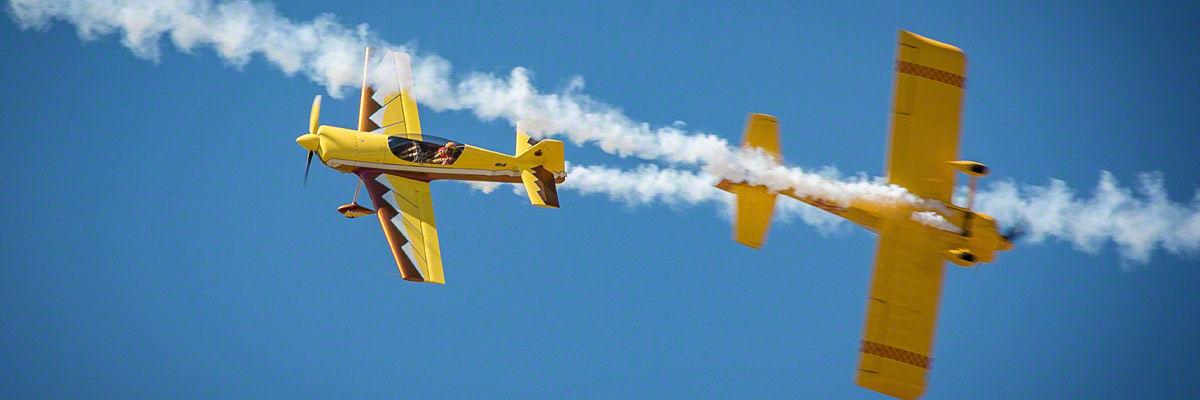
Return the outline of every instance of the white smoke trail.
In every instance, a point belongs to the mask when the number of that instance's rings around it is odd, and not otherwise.
[[[569,179],[560,186],[561,190],[576,191],[584,195],[603,195],[614,201],[629,205],[664,204],[670,206],[693,206],[710,203],[718,206],[724,216],[730,218],[734,196],[715,187],[719,179],[706,173],[659,167],[651,164],[643,164],[632,170],[624,170],[603,166],[568,165]],[[844,220],[819,209],[794,201],[776,201],[775,221],[788,222],[797,219],[827,234],[842,230],[847,225]],[[836,169],[826,168],[820,172],[832,180],[838,176]],[[525,196],[523,187],[513,191],[519,195]]]
[[[558,93],[542,93],[533,86],[527,69],[516,67],[505,77],[472,72],[456,80],[449,60],[385,42],[363,24],[351,28],[338,24],[333,16],[325,13],[307,22],[295,22],[278,14],[270,4],[242,0],[218,3],[208,0],[135,0],[113,1],[79,0],[12,0],[7,10],[23,29],[46,29],[59,19],[73,25],[82,39],[89,40],[113,33],[138,57],[157,61],[163,36],[185,53],[199,47],[211,47],[227,63],[240,68],[258,54],[288,75],[300,74],[325,87],[334,97],[359,84],[362,49],[369,45],[413,53],[414,98],[435,110],[467,110],[484,120],[504,119],[514,126],[520,121],[529,134],[540,136],[560,135],[577,144],[594,144],[606,152],[681,166],[698,165],[702,172],[693,179],[686,172],[652,167],[626,172],[598,167],[577,167],[570,180],[578,190],[604,193],[626,203],[659,201],[671,204],[693,204],[721,198],[722,194],[708,187],[716,177],[763,184],[775,190],[792,189],[798,194],[820,197],[843,205],[854,199],[908,204],[935,210],[934,206],[898,187],[867,179],[844,182],[797,168],[777,166],[764,154],[734,150],[724,138],[709,134],[685,131],[680,124],[655,128],[627,117],[618,109],[582,94],[583,80],[578,77]],[[1073,192],[1058,180],[1046,188],[1003,183],[980,195],[980,209],[994,213],[1001,220],[1026,220],[1035,243],[1049,237],[1070,241],[1084,251],[1094,251],[1110,240],[1118,244],[1125,259],[1145,262],[1156,247],[1177,254],[1194,253],[1200,245],[1199,199],[1190,208],[1169,201],[1156,174],[1142,180],[1142,200],[1121,187],[1105,172],[1094,199],[1076,200]],[[796,209],[814,211],[796,202],[781,201]],[[660,185],[621,183],[626,179],[656,183]],[[936,223],[937,214],[917,217]],[[824,222],[801,218],[820,227]]]
[[[642,164],[631,170],[626,170],[605,166],[588,166],[567,163],[568,180],[559,186],[559,191],[574,191],[584,195],[602,195],[613,201],[630,206],[661,204],[673,207],[687,207],[708,204],[716,205],[727,220],[732,218],[733,195],[714,187],[719,179],[706,173],[661,167],[651,164]],[[781,200],[776,202],[774,221],[781,222],[800,221],[824,234],[843,232],[848,225],[845,220],[827,212],[797,201]],[[525,188],[517,184],[504,184],[492,182],[463,182],[474,189],[484,193],[491,193],[505,186],[511,186],[511,193],[521,197],[526,197]],[[834,167],[824,167],[815,173],[831,181],[867,181],[866,176],[844,179]]]
[[[515,67],[506,78],[471,72],[460,80],[453,79],[451,63],[437,55],[422,54],[411,46],[398,46],[387,43],[362,24],[349,28],[338,24],[333,16],[325,13],[308,22],[297,23],[279,15],[270,4],[241,1],[214,3],[210,0],[128,0],[119,2],[88,0],[11,0],[8,11],[23,29],[48,29],[56,19],[72,23],[83,40],[92,40],[107,34],[119,33],[122,43],[138,57],[157,61],[163,35],[181,50],[190,53],[197,47],[211,46],[224,61],[240,67],[259,54],[290,76],[298,73],[327,88],[337,98],[346,89],[360,84],[362,49],[369,45],[414,53],[412,59],[415,82],[412,95],[424,105],[436,110],[469,110],[484,121],[503,117],[515,126],[519,120],[531,135],[565,134],[578,144],[594,143],[608,153],[654,160],[691,164],[732,157],[727,141],[715,135],[686,132],[678,126],[652,128],[646,123],[633,121],[616,109],[582,94],[583,80],[577,77],[559,93],[540,93],[532,84],[527,69]]]
[[[963,230],[957,226],[951,223],[941,214],[930,211],[924,211],[922,212],[913,212],[911,218],[916,221],[924,225],[939,229],[956,233],[963,233]]]
[[[603,166],[586,166],[572,165],[568,170],[569,179],[560,186],[565,189],[577,191],[584,195],[595,194],[602,194],[613,200],[632,205],[659,203],[670,205],[696,205],[702,203],[716,201],[728,203],[726,193],[714,187],[717,180],[713,177],[705,174],[675,169],[662,169],[655,165],[641,165],[630,172]]]
[[[795,168],[775,166],[771,158],[759,152],[734,151],[724,139],[710,134],[685,132],[677,125],[656,128],[630,119],[618,110],[582,94],[582,78],[577,78],[560,93],[541,93],[534,88],[525,69],[515,67],[506,79],[489,74],[471,73],[457,82],[452,77],[450,62],[435,55],[413,55],[413,71],[416,84],[411,93],[421,103],[436,110],[469,110],[484,121],[502,117],[515,126],[519,121],[530,135],[565,134],[568,139],[580,145],[594,143],[608,153],[676,164],[703,164],[707,173],[735,181],[750,181],[778,189],[791,188],[801,194],[819,195],[842,203],[863,195],[883,201],[921,202],[917,197],[905,194],[902,188],[861,182],[850,187]],[[259,53],[288,74],[300,73],[327,87],[331,94],[339,95],[344,87],[358,84],[360,55],[366,45],[397,48],[374,36],[363,23],[352,29],[337,24],[331,15],[323,15],[307,23],[295,23],[281,16],[269,4],[240,1],[216,4],[206,0],[138,1],[107,2],[91,0],[34,1],[15,0],[10,3],[10,12],[24,29],[45,29],[55,20],[65,20],[75,25],[80,36],[87,41],[105,34],[120,32],[123,44],[140,57],[156,60],[160,52],[158,44],[163,35],[185,52],[202,45],[211,45],[224,60],[240,67]]]
[[[87,41],[112,33],[119,33],[123,44],[138,57],[158,61],[160,53],[159,43],[165,34],[178,49],[190,53],[195,47],[212,47],[224,61],[239,67],[249,62],[254,55],[261,55],[290,76],[299,73],[324,86],[333,96],[340,96],[342,87],[357,85],[361,78],[362,49],[369,44],[392,47],[370,32],[365,23],[349,28],[338,24],[332,15],[324,14],[307,23],[297,23],[280,16],[270,4],[236,1],[215,4],[207,0],[135,0],[113,1],[69,0],[14,0],[9,3],[8,11],[22,29],[47,29],[55,19],[66,21],[74,25],[79,36]]]
[[[514,68],[506,79],[489,74],[471,73],[456,82],[449,62],[435,55],[412,55],[415,84],[412,95],[423,104],[436,110],[469,110],[482,120],[503,118],[515,126],[519,121],[528,133],[540,136],[562,134],[577,144],[595,144],[608,153],[676,164],[702,164],[706,173],[726,179],[762,184],[776,190],[792,189],[798,194],[820,197],[844,205],[857,198],[918,205],[924,202],[901,188],[864,181],[846,185],[797,168],[777,166],[771,158],[760,152],[734,151],[725,140],[715,135],[684,132],[679,124],[656,128],[642,122],[635,122],[616,109],[582,94],[583,80],[578,77],[560,93],[541,93],[533,86],[525,68]],[[167,35],[176,46],[189,53],[196,46],[211,45],[225,61],[239,66],[248,62],[253,54],[260,54],[288,74],[300,73],[328,88],[332,95],[339,95],[344,87],[357,85],[361,50],[368,45],[396,48],[371,33],[364,23],[352,29],[338,25],[331,15],[322,15],[307,23],[295,23],[281,16],[269,4],[240,1],[215,4],[207,0],[139,1],[107,2],[91,0],[67,0],[47,1],[13,0],[8,9],[24,29],[45,29],[55,20],[65,20],[75,25],[82,39],[89,40],[105,34],[120,32],[123,44],[141,58],[158,59],[160,38]],[[414,48],[398,48],[413,53]]]
[[[1021,242],[1035,244],[1054,239],[1065,242],[1082,251],[1095,254],[1109,242],[1115,244],[1123,262],[1147,263],[1157,249],[1180,256],[1193,256],[1200,252],[1200,190],[1196,191],[1189,206],[1169,200],[1161,173],[1140,174],[1135,188],[1122,187],[1111,173],[1102,170],[1099,182],[1090,198],[1081,196],[1059,179],[1045,186],[1018,184],[1010,180],[997,182],[977,194],[977,209],[992,216],[1007,227],[1021,226],[1029,235]],[[693,205],[708,202],[730,203],[732,196],[711,186],[717,179],[710,175],[644,165],[629,172],[607,167],[573,166],[569,170],[570,180],[563,185],[564,189],[578,191],[583,194],[602,194],[614,200],[633,205],[659,203],[671,205]],[[825,232],[841,229],[841,219],[796,201],[777,201],[777,218],[785,220],[796,218]],[[936,212],[913,212],[912,219],[929,226],[953,232],[962,231]],[[842,177],[835,169],[827,167],[818,174],[826,180],[849,186],[879,180],[860,176],[852,178]],[[957,197],[960,204],[965,197],[966,187],[961,187]],[[863,185],[872,193],[877,185]],[[859,193],[861,199],[871,195]]]
[[[1109,241],[1115,243],[1123,260],[1145,263],[1149,261],[1153,252],[1159,248],[1176,255],[1195,255],[1200,249],[1200,190],[1196,191],[1190,206],[1171,201],[1163,185],[1163,176],[1159,173],[1140,174],[1135,191],[1121,186],[1109,171],[1102,171],[1099,182],[1091,198],[1076,197],[1076,192],[1060,180],[1054,179],[1046,186],[1018,184],[1010,180],[994,183],[978,194],[978,209],[995,217],[1004,224],[1026,227],[1029,243],[1039,243],[1050,237],[1070,243],[1077,249],[1095,254]]]
[[[1053,180],[1046,186],[1018,184],[1010,180],[994,183],[977,194],[977,209],[994,217],[1005,226],[1022,226],[1028,235],[1022,242],[1036,244],[1051,238],[1067,243],[1084,252],[1095,254],[1109,241],[1115,244],[1124,262],[1148,263],[1157,248],[1176,255],[1193,256],[1200,251],[1200,190],[1196,191],[1190,206],[1172,201],[1168,198],[1161,173],[1140,174],[1139,185],[1132,189],[1121,186],[1111,173],[1102,170],[1099,183],[1090,198],[1081,197],[1061,180]],[[689,206],[714,202],[729,208],[733,196],[712,187],[717,178],[707,174],[647,165],[640,166],[630,171],[608,167],[569,165],[568,172],[570,179],[560,187],[587,195],[596,194],[630,205],[660,204]],[[845,226],[842,219],[800,202],[785,200],[776,202],[776,220],[798,219],[825,232],[837,231]],[[913,220],[929,226],[953,232],[961,232],[961,228],[950,223],[939,213],[926,211],[913,213]],[[842,177],[835,168],[826,167],[818,174],[831,182],[841,182],[848,185],[875,180],[862,176],[850,178]],[[965,198],[966,186],[960,188],[956,198],[960,204]],[[515,187],[514,194],[525,196],[523,188]]]

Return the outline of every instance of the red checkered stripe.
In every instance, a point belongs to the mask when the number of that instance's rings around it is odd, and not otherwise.
[[[946,71],[914,63],[897,60],[896,71],[902,73],[917,76],[952,85],[961,88],[965,88],[966,77]]]
[[[931,369],[932,359],[924,355],[910,351],[874,342],[863,340],[862,345],[861,352],[909,364],[925,369]]]

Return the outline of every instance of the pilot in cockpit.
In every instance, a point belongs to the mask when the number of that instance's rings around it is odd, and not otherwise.
[[[445,165],[451,165],[454,159],[454,153],[458,146],[455,142],[447,142],[446,144],[438,149],[431,161],[431,163]]]

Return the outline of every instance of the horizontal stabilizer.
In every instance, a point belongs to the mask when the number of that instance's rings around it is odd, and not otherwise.
[[[762,247],[771,223],[776,195],[764,186],[752,186],[723,180],[716,186],[737,196],[734,217],[734,239],[741,244],[758,249]]]
[[[553,174],[548,171],[543,167],[539,166],[531,170],[522,170],[522,181],[532,204],[536,206],[555,208],[559,208],[559,202],[556,190],[556,184]]]
[[[736,195],[734,218],[734,239],[740,243],[753,248],[761,248],[764,242],[770,226],[777,194],[760,185],[749,185],[743,182],[736,183],[728,180],[722,180],[716,187]],[[758,148],[775,158],[776,162],[781,162],[778,127],[778,121],[772,116],[761,114],[749,114],[744,129],[742,148]]]

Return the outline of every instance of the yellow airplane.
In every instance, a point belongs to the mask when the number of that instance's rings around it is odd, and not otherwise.
[[[906,205],[878,204],[857,199],[845,205],[833,200],[801,195],[791,190],[772,192],[768,188],[723,180],[717,186],[736,195],[734,239],[745,245],[760,249],[768,230],[777,193],[789,196],[844,218],[880,235],[867,307],[856,384],[901,399],[917,399],[926,389],[926,376],[931,367],[931,355],[944,260],[966,267],[993,261],[997,252],[1012,249],[1016,231],[1001,235],[993,218],[972,210],[977,178],[988,174],[988,167],[976,162],[958,160],[959,131],[966,62],[964,54],[958,48],[900,30],[895,71],[887,172],[888,182],[905,188],[911,193],[942,204],[942,216],[956,227],[957,232],[931,227],[914,219],[915,213],[929,211]],[[760,149],[780,160],[777,119],[761,114],[749,115],[741,146]],[[956,169],[971,176],[967,208],[952,205]]]
[[[309,167],[315,153],[323,164],[338,171],[355,174],[366,187],[374,209],[363,207],[356,202],[359,190],[356,186],[353,202],[337,208],[347,218],[377,214],[403,280],[445,284],[429,182],[441,179],[523,183],[532,205],[557,208],[559,204],[555,186],[566,179],[562,141],[553,140],[535,141],[518,129],[515,155],[511,156],[422,133],[416,104],[409,93],[413,85],[409,56],[403,53],[367,48],[357,130],[318,125],[321,96],[315,97],[310,117],[309,132],[295,139],[307,151]],[[384,196],[388,191],[392,192],[394,204]],[[383,175],[390,188],[377,178]],[[407,233],[407,238],[399,230],[402,225]]]

